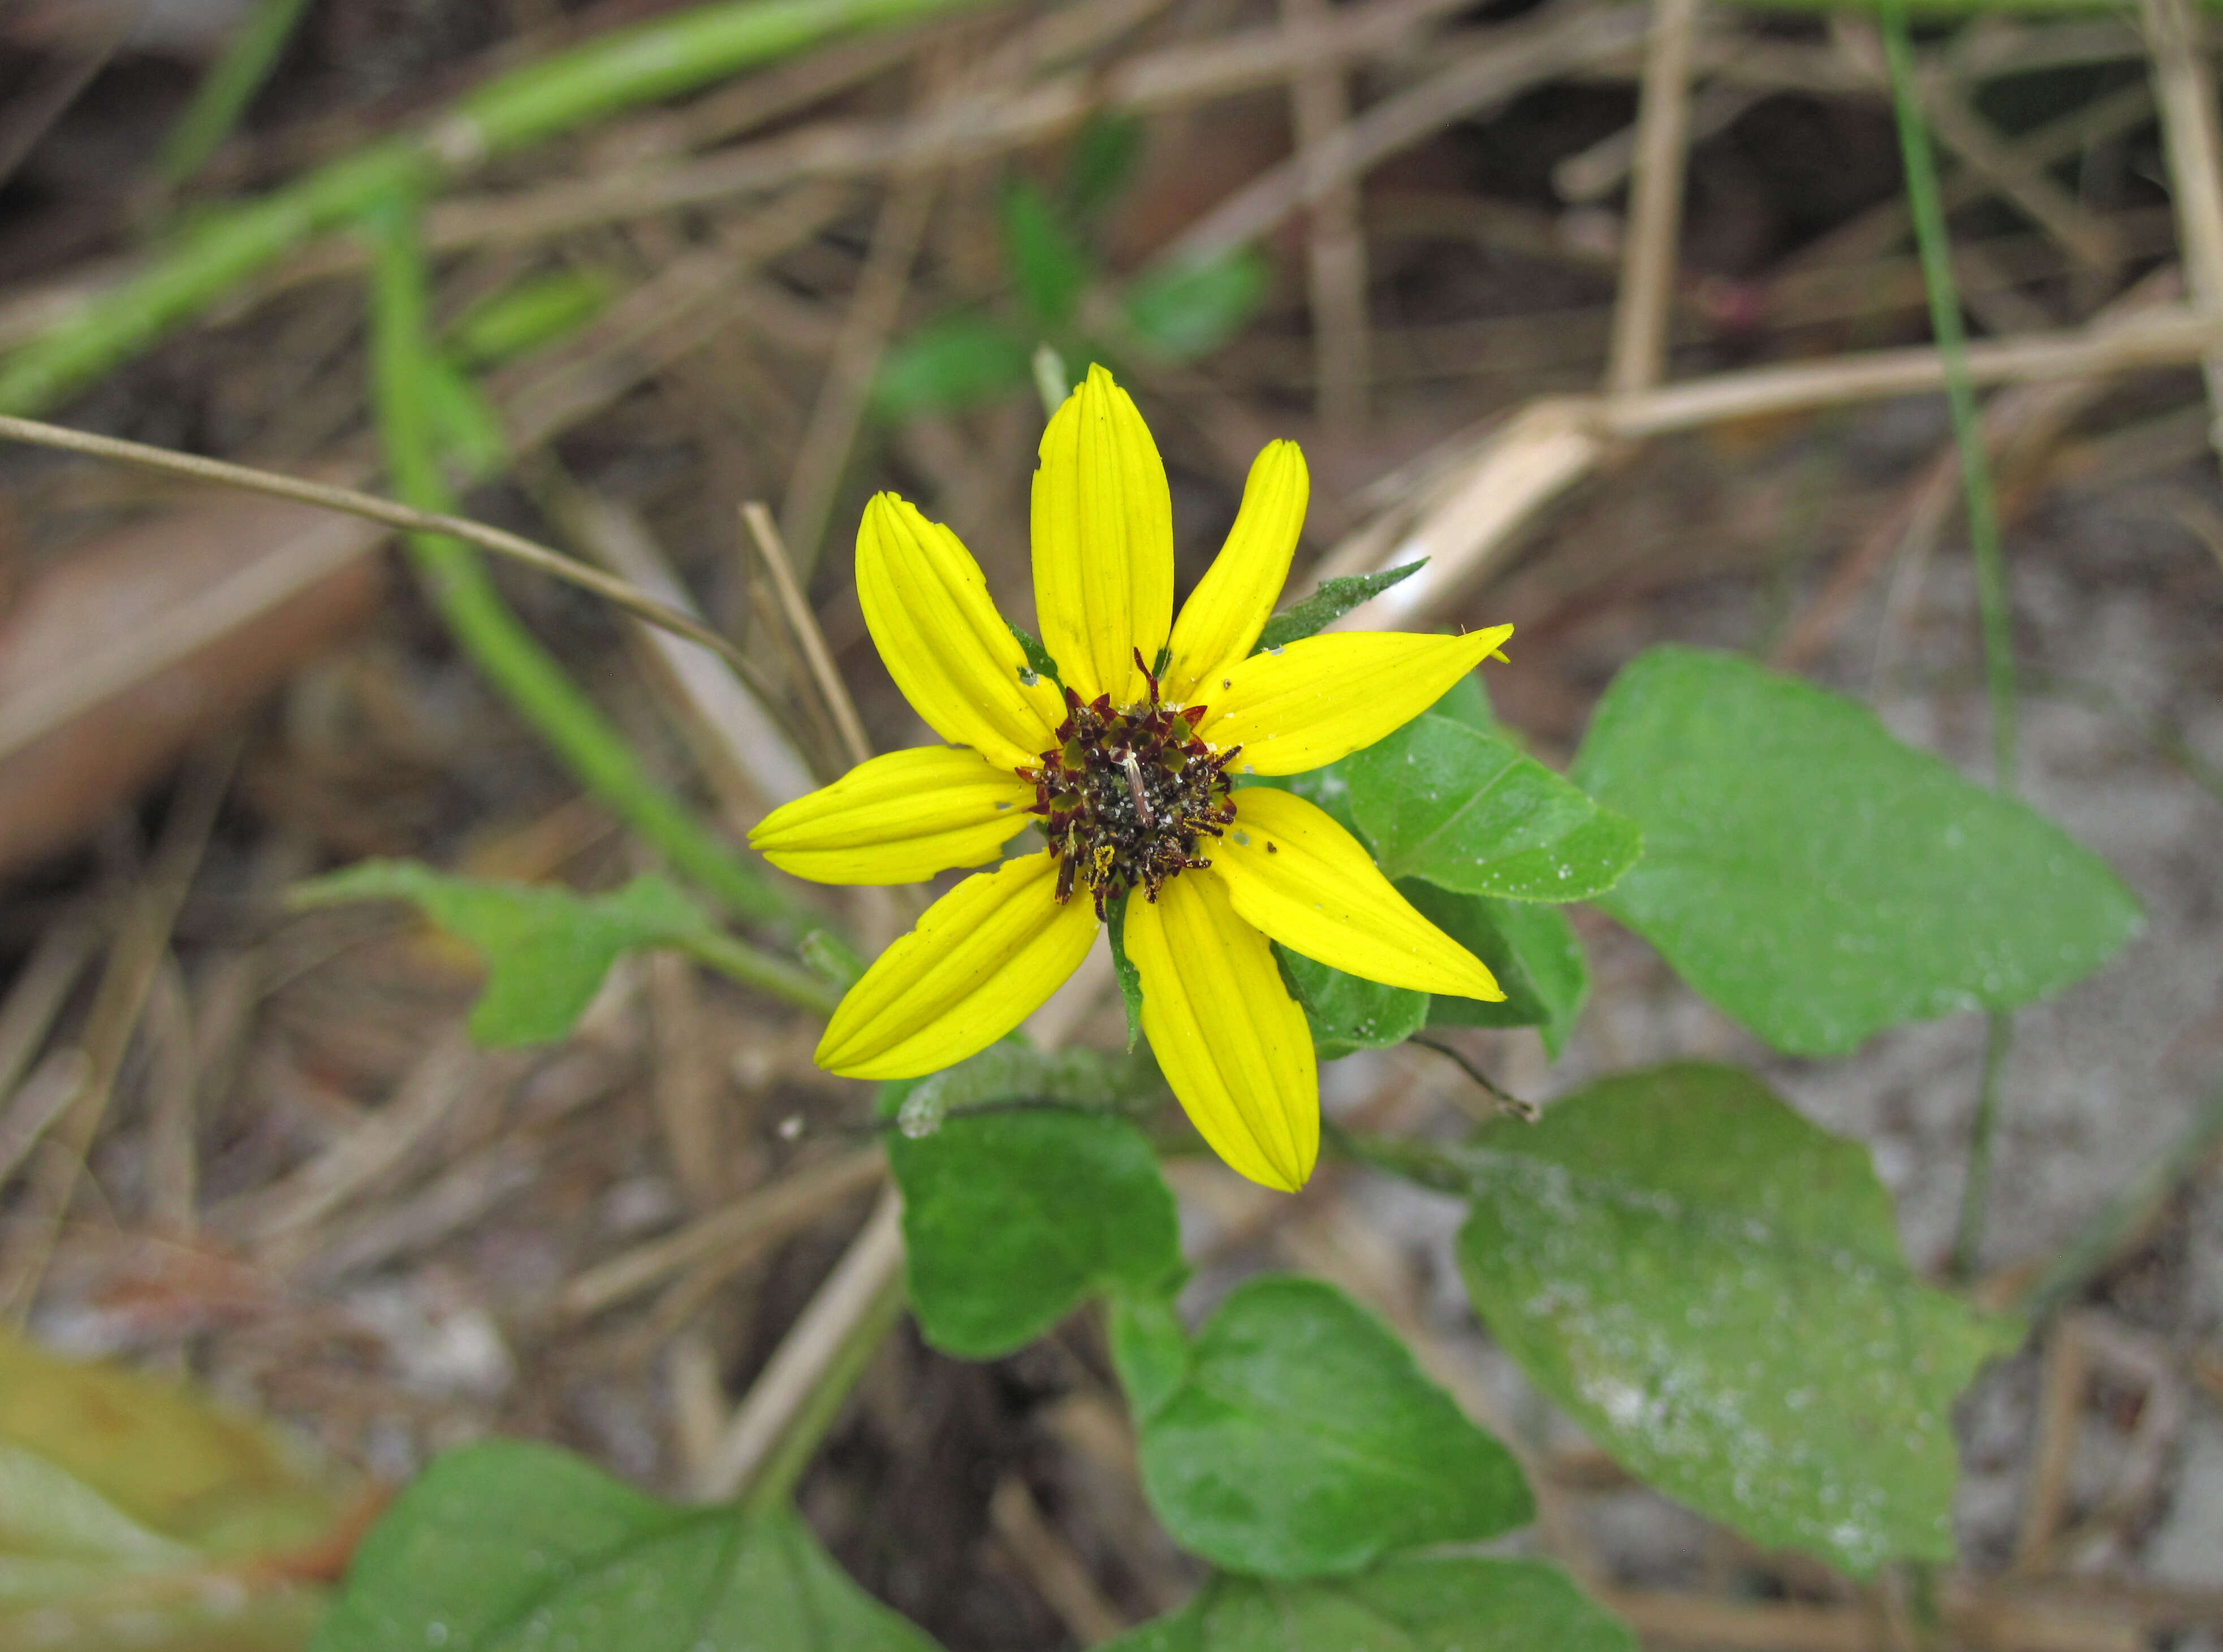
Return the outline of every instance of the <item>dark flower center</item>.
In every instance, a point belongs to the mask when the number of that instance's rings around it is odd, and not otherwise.
[[[1086,703],[1069,688],[1064,692],[1068,715],[1055,731],[1061,744],[1042,754],[1039,765],[1016,771],[1037,788],[1032,807],[1059,863],[1056,899],[1063,904],[1079,885],[1089,889],[1099,920],[1112,900],[1139,886],[1154,902],[1163,882],[1184,870],[1208,865],[1196,855],[1200,836],[1220,837],[1236,815],[1225,769],[1241,748],[1215,753],[1193,732],[1206,707],[1174,709],[1161,704],[1158,682],[1137,651],[1135,656],[1149,684],[1149,701],[1115,711],[1107,694]]]

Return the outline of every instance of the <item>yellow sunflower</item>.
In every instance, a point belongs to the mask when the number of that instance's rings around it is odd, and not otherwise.
[[[1244,779],[1308,771],[1375,742],[1423,711],[1503,642],[1510,626],[1458,637],[1334,632],[1252,653],[1286,578],[1308,499],[1308,474],[1294,443],[1273,442],[1255,462],[1228,541],[1175,620],[1170,499],[1162,462],[1133,402],[1098,365],[1048,424],[1031,494],[1032,563],[1042,639],[1062,684],[1037,675],[994,605],[977,562],[952,532],[891,493],[870,500],[859,532],[855,573],[865,620],[896,685],[945,744],[883,755],[765,818],[750,840],[776,866],[822,883],[898,883],[990,861],[1030,822],[1049,845],[960,882],[877,960],[837,1007],[816,1055],[826,1070],[872,1080],[916,1077],[947,1067],[1001,1039],[1044,1002],[1080,964],[1114,902],[1127,894],[1123,943],[1142,980],[1143,1027],[1171,1088],[1209,1145],[1244,1176],[1285,1191],[1301,1187],[1315,1162],[1319,1133],[1317,1069],[1305,1015],[1284,987],[1269,940],[1339,970],[1402,988],[1495,1001],[1504,996],[1487,968],[1400,896],[1357,842],[1313,803]]]

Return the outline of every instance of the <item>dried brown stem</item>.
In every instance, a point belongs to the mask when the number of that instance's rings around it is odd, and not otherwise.
[[[1699,0],[1655,0],[1640,99],[1631,206],[1606,386],[1609,393],[1626,394],[1650,388],[1666,377],[1669,325],[1674,293],[1691,113],[1690,78]]]

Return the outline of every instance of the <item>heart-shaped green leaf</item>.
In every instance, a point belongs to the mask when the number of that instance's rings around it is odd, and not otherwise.
[[[1560,902],[1594,897],[1612,886],[1637,858],[1642,841],[1635,825],[1595,802],[1578,788],[1514,747],[1451,718],[1426,713],[1342,764],[1353,814],[1383,871],[1395,880],[1415,876],[1455,892]]]
[[[495,1439],[441,1457],[399,1497],[358,1548],[343,1596],[314,1642],[315,1652],[390,1652],[403,1647],[464,1652],[572,1645],[601,1652],[696,1652],[702,1646],[748,1648],[753,1652],[932,1652],[928,1636],[863,1593],[825,1554],[797,1517],[784,1510],[748,1515],[732,1506],[677,1508],[639,1494],[569,1454],[521,1442]]]
[[[1422,1375],[1397,1337],[1330,1286],[1308,1279],[1271,1278],[1250,1280],[1232,1292],[1195,1340],[1183,1379],[1143,1419],[1139,1442],[1145,1487],[1166,1529],[1185,1547],[1227,1568],[1266,1577],[1296,1578],[1354,1572],[1395,1551],[1440,1542],[1482,1541],[1526,1523],[1533,1508],[1520,1469],[1504,1448],[1467,1420],[1446,1395]]]
[[[1940,760],[1897,742],[1867,707],[1729,655],[1666,647],[1643,656],[1620,673],[1600,705],[1574,769],[1581,784],[1642,826],[1646,857],[1602,905],[1653,943],[1695,989],[1778,1049],[1801,1054],[1843,1053],[1885,1027],[1973,1008],[2010,1008],[2046,996],[2100,966],[2138,927],[2138,908],[2111,869],[2027,806],[1973,784]]]
[[[955,1115],[932,1134],[913,1140],[899,1134],[890,1142],[890,1163],[903,1190],[910,1297],[923,1333],[933,1346],[966,1359],[995,1358],[1033,1341],[1092,1294],[1112,1288],[1149,1293],[1177,1285],[1182,1270],[1175,1207],[1146,1139],[1119,1118],[1067,1109]]]
[[[1914,1278],[1900,1253],[1890,1203],[1861,1146],[1822,1132],[1738,1069],[1692,1064],[1618,1077],[1552,1104],[1538,1123],[1489,1126],[1470,1152],[1473,1211],[1458,1242],[1462,1270],[1481,1316],[1530,1378],[1634,1474],[1766,1546],[1799,1547],[1863,1575],[1892,1557],[1949,1560],[1955,1459],[1950,1408],[1980,1365],[2015,1341],[2019,1328],[1982,1317]]]

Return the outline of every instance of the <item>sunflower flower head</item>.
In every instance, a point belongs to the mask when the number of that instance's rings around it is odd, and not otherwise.
[[[820,883],[893,884],[994,860],[1021,827],[1036,826],[1048,845],[965,878],[876,961],[838,1006],[816,1054],[827,1070],[873,1080],[920,1076],[952,1065],[1009,1033],[1070,976],[1124,899],[1123,943],[1143,980],[1143,1028],[1175,1095],[1212,1147],[1246,1178],[1286,1191],[1302,1186],[1318,1154],[1318,1071],[1305,1015],[1285,988],[1270,942],[1348,972],[1400,987],[1494,1001],[1504,996],[1486,967],[1406,902],[1351,834],[1312,802],[1254,781],[1314,769],[1375,742],[1418,714],[1500,646],[1509,626],[1457,637],[1338,631],[1253,652],[1288,575],[1308,499],[1307,471],[1294,443],[1271,443],[1253,465],[1236,523],[1220,554],[1175,618],[1171,510],[1164,466],[1134,403],[1098,365],[1048,424],[1034,482],[1030,526],[1037,611],[1055,679],[1037,672],[994,606],[977,562],[952,533],[890,493],[868,503],[857,543],[857,585],[866,624],[896,684],[944,744],[890,753],[767,816],[750,840],[776,866]]]

